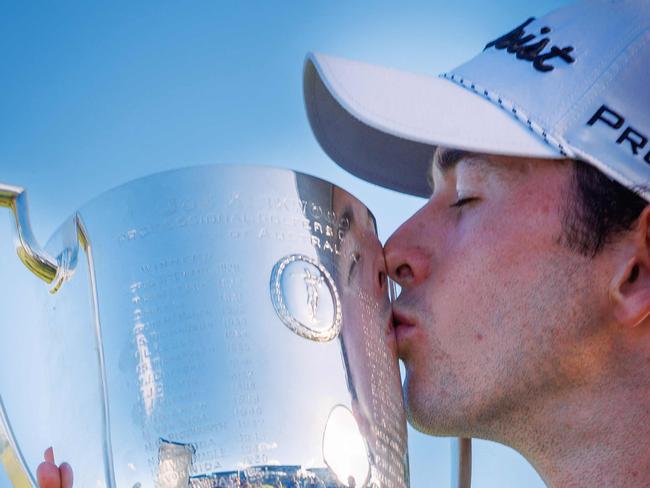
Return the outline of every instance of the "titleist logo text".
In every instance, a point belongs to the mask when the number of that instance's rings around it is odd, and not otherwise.
[[[517,59],[528,61],[532,63],[535,69],[542,72],[549,72],[555,69],[554,65],[547,63],[552,59],[557,58],[561,59],[567,63],[572,63],[576,60],[569,54],[575,49],[570,46],[561,48],[554,45],[550,47],[548,51],[543,52],[551,41],[547,36],[536,41],[536,35],[532,34],[526,33],[525,28],[535,19],[532,17],[510,32],[495,40],[490,42],[485,46],[484,50],[494,47],[499,50],[505,49],[510,53],[516,55]],[[551,33],[550,27],[544,26],[540,31],[541,36]]]

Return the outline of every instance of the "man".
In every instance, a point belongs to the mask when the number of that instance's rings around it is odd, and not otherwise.
[[[399,228],[384,246],[387,269],[403,290],[393,306],[397,344],[406,369],[404,390],[409,419],[416,428],[433,435],[476,437],[502,442],[518,450],[529,460],[549,486],[650,486],[650,208],[647,201],[650,197],[650,4],[646,1],[595,0],[566,7],[537,20],[531,18],[503,36],[488,43],[481,55],[438,79],[320,55],[310,54],[305,67],[305,99],[312,128],[323,149],[340,165],[367,180],[403,192],[430,198],[424,207]]]
[[[537,20],[530,19],[502,37],[489,43],[478,57],[439,79],[313,54],[305,66],[305,99],[310,123],[323,149],[339,164],[367,180],[407,193],[429,197],[427,203],[394,233],[385,245],[386,269],[402,290],[393,307],[398,349],[406,367],[405,398],[410,422],[429,434],[488,438],[514,447],[530,461],[550,487],[599,486],[650,486],[650,208],[647,202],[650,197],[650,4],[645,0],[593,0],[563,8]]]

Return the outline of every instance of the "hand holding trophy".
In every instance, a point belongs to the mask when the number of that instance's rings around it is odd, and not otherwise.
[[[59,467],[55,464],[53,448],[49,447],[44,454],[44,461],[37,467],[37,480],[40,488],[72,488],[73,484],[73,471],[69,464],[63,462]]]

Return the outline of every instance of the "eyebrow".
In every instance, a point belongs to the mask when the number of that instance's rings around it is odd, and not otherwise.
[[[432,164],[430,166],[427,175],[427,179],[430,187],[433,191],[434,186],[433,181],[433,169],[435,165],[443,174],[449,173],[462,159],[467,159],[474,154],[468,151],[449,148],[438,146],[434,151]]]
[[[442,173],[447,173],[457,165],[460,160],[470,157],[473,154],[467,151],[447,148],[439,147],[434,151],[433,163],[439,168]]]

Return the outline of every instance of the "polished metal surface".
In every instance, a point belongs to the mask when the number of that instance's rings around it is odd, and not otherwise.
[[[19,448],[15,443],[15,439],[5,411],[4,405],[0,397],[0,462],[13,486],[17,488],[28,488],[34,485],[35,482],[30,475],[25,461]]]
[[[0,355],[0,368],[12,368],[16,375],[0,374],[0,385],[10,425],[28,467],[34,471],[49,444],[74,467],[76,487],[160,488],[233,486],[368,487],[404,488],[409,486],[406,427],[383,257],[372,213],[352,195],[323,180],[286,170],[254,167],[205,166],[157,174],[112,190],[84,206],[55,234],[46,247],[51,256],[69,256],[65,281],[55,295],[27,287],[34,303],[21,330],[7,331]],[[86,252],[86,260],[75,259],[78,247]]]
[[[26,198],[26,194],[23,188],[8,185],[0,184],[0,207],[5,207],[10,209],[14,217],[16,233],[16,250],[18,255],[23,262],[34,274],[48,283],[52,283],[55,279],[59,270],[59,266],[56,260],[41,250],[32,233],[29,217]]]

